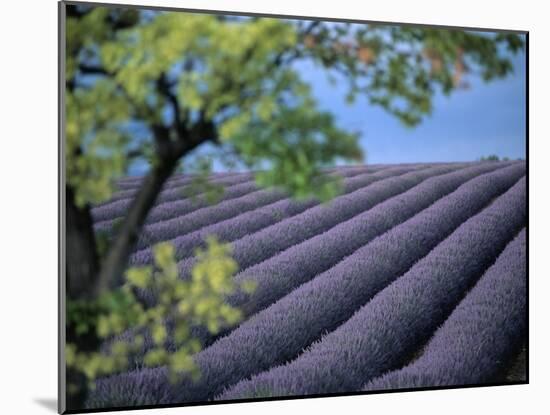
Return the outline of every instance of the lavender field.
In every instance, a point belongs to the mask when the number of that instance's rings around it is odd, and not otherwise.
[[[204,245],[206,236],[213,235],[232,245],[232,254],[239,266],[236,281],[253,280],[257,288],[250,294],[239,292],[226,300],[243,311],[245,318],[240,324],[215,336],[197,327],[193,335],[202,341],[203,349],[193,357],[201,373],[198,380],[185,379],[176,384],[170,383],[164,367],[147,368],[137,362],[127,372],[99,379],[87,402],[88,408],[187,403],[201,401],[329,394],[392,389],[525,382],[525,367],[518,368],[526,336],[527,257],[526,250],[526,166],[524,161],[408,164],[339,167],[325,173],[342,176],[342,194],[325,204],[313,199],[294,201],[281,190],[259,189],[250,173],[213,173],[211,180],[226,189],[218,203],[210,205],[200,196],[193,198],[183,196],[192,178],[174,175],[166,184],[148,218],[129,262],[134,266],[153,263],[152,245],[167,240],[174,244],[181,278],[187,278],[194,264],[193,250]],[[112,200],[92,208],[95,230],[110,233],[127,211],[141,178],[124,178]],[[150,293],[142,292],[142,301],[150,301]]]

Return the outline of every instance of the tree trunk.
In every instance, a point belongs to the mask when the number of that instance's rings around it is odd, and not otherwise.
[[[171,142],[162,138],[158,139],[157,153],[159,160],[144,180],[133,200],[109,250],[106,258],[101,263],[98,255],[90,207],[79,208],[75,202],[74,191],[70,186],[66,186],[66,279],[67,283],[66,300],[76,300],[81,299],[92,300],[102,293],[116,287],[122,281],[127,262],[148,214],[168,177],[172,174],[181,158],[204,141],[203,136],[210,137],[214,136],[212,124],[201,121],[185,135],[181,134],[177,142]],[[83,410],[88,394],[87,380],[83,373],[70,369],[66,371],[67,399],[67,410]],[[73,327],[67,324],[66,331],[66,343],[73,343],[79,352],[90,352],[99,350],[101,342],[95,331],[82,335],[77,335]]]
[[[66,186],[66,261],[67,295],[72,299],[90,299],[95,297],[94,282],[99,268],[99,264],[96,246],[92,219],[89,207],[79,208],[75,202],[74,191],[70,186]]]
[[[99,292],[111,289],[119,285],[122,281],[124,272],[129,257],[141,231],[146,218],[163,186],[168,177],[173,173],[179,158],[172,158],[163,162],[156,166],[144,180],[133,200],[127,214],[115,236],[113,243],[110,247],[106,258],[102,265],[97,284]]]
[[[77,206],[75,202],[74,191],[70,186],[66,186],[66,300],[88,300],[95,297],[95,281],[99,268],[99,264],[89,205],[82,208]],[[87,380],[84,374],[73,369],[66,369],[66,406],[68,410],[78,410],[83,409],[87,394]],[[67,322],[66,329],[66,342],[74,344],[79,351],[95,351],[99,346],[99,340],[94,332],[83,335],[77,335],[73,326]]]
[[[122,281],[124,272],[129,257],[141,231],[148,214],[152,207],[165,182],[174,171],[180,159],[208,139],[216,136],[215,128],[212,122],[204,119],[204,113],[201,113],[200,118],[191,129],[185,129],[181,126],[175,126],[178,138],[175,142],[169,138],[170,129],[166,127],[153,125],[153,131],[155,138],[157,162],[153,164],[152,170],[145,178],[133,200],[109,250],[107,257],[102,264],[97,284],[99,292],[115,287]]]

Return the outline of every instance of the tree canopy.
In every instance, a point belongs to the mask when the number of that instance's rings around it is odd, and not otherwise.
[[[113,192],[112,179],[122,174],[133,157],[144,157],[153,165],[164,157],[181,155],[182,151],[177,145],[162,147],[161,141],[177,143],[182,136],[198,134],[196,141],[218,144],[250,167],[268,167],[259,176],[260,183],[285,186],[298,195],[322,191],[333,194],[332,184],[318,176],[317,167],[339,159],[361,159],[361,150],[357,144],[357,134],[336,127],[333,115],[319,110],[308,84],[292,64],[300,60],[312,60],[332,74],[339,73],[347,79],[346,96],[350,101],[360,95],[366,96],[371,104],[383,107],[407,125],[414,126],[432,111],[432,99],[438,90],[448,94],[464,85],[464,76],[471,71],[488,81],[509,74],[513,67],[505,51],[516,52],[522,47],[521,38],[511,34],[491,34],[410,26],[364,25],[251,17],[237,17],[192,13],[143,11],[131,9],[73,7],[67,21],[67,76],[69,88],[67,100],[67,135],[69,152],[85,144],[86,148],[79,156],[70,158],[67,177],[76,190],[79,204],[103,202]],[[129,121],[140,123],[150,130],[151,137],[138,141],[131,138]]]

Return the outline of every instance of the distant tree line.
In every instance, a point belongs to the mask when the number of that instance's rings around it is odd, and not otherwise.
[[[478,160],[481,161],[510,161],[510,158],[506,156],[505,156],[501,158],[498,155],[492,154],[487,156],[483,156]],[[520,157],[516,159],[519,160],[517,161],[522,160],[524,159]]]

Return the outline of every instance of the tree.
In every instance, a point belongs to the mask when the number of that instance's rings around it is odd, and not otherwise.
[[[480,161],[500,161],[500,160],[499,156],[495,155],[496,154],[491,154],[491,155],[484,157],[486,156],[482,156],[480,159]],[[507,161],[507,158],[503,158],[503,161]]]
[[[255,177],[260,186],[283,186],[294,196],[328,199],[338,192],[338,182],[321,172],[321,168],[339,159],[359,161],[362,157],[357,134],[338,128],[332,115],[319,109],[311,92],[311,87],[293,66],[296,61],[309,60],[324,68],[329,76],[340,75],[347,81],[346,97],[351,102],[358,96],[365,96],[371,104],[381,106],[409,126],[415,126],[432,111],[432,99],[438,91],[448,94],[464,85],[463,78],[473,71],[487,81],[505,76],[513,70],[508,56],[524,47],[521,38],[511,34],[490,35],[464,31],[408,26],[334,24],[316,20],[300,21],[253,17],[249,18],[78,5],[66,5],[66,189],[66,275],[67,297],[72,301],[94,301],[123,283],[128,258],[147,215],[166,180],[194,150],[208,143],[217,146],[251,169],[259,170]],[[150,168],[107,250],[103,252],[92,225],[91,207],[110,198],[116,188],[115,182],[135,160],[147,160]],[[94,329],[82,334],[69,319],[66,338],[79,350],[92,352],[99,348],[100,339]],[[69,408],[81,408],[86,394],[82,373],[68,370],[67,381],[77,386],[69,395]],[[146,131],[146,136],[138,139],[131,132],[137,126]]]

